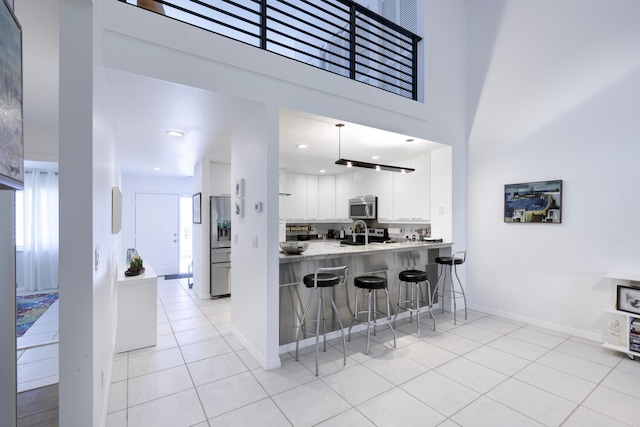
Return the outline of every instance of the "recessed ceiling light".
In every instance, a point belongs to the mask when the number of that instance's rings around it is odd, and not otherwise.
[[[323,169],[322,169],[318,171],[320,172],[318,173],[324,173],[327,171]]]
[[[380,159],[379,158],[379,156],[375,155],[370,158],[374,160]]]
[[[166,131],[166,134],[173,137],[179,138],[184,136],[184,133],[180,131],[174,130],[168,130],[170,131]]]
[[[160,168],[158,167],[154,167],[153,170],[156,171],[160,171]]]
[[[308,147],[306,144],[297,144],[296,147],[302,149],[304,149]]]

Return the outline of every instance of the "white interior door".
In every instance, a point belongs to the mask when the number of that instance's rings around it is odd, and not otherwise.
[[[145,263],[150,263],[157,275],[178,274],[178,262],[179,253],[178,238],[179,196],[172,194],[150,194],[136,193],[135,198],[135,246],[138,253]]]

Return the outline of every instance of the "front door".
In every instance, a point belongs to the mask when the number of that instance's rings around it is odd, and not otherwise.
[[[179,196],[174,194],[152,194],[136,193],[135,198],[135,247],[140,257],[153,268],[158,276],[178,273],[178,234]]]

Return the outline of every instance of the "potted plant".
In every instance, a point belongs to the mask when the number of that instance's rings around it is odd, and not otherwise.
[[[138,275],[144,272],[143,261],[139,256],[133,256],[130,261],[129,264],[129,268],[125,273],[125,275],[130,276]]]

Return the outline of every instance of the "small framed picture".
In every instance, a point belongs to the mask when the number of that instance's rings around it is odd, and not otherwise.
[[[193,223],[196,224],[201,224],[201,193],[197,193],[192,196]]]
[[[244,196],[244,180],[245,179],[241,178],[235,181],[235,197],[238,198],[243,198]]]
[[[640,314],[640,288],[621,285],[617,285],[617,302],[616,306],[617,310],[628,312],[636,314]]]
[[[242,218],[244,217],[244,199],[240,198],[236,198],[235,201],[235,213],[237,217]]]

